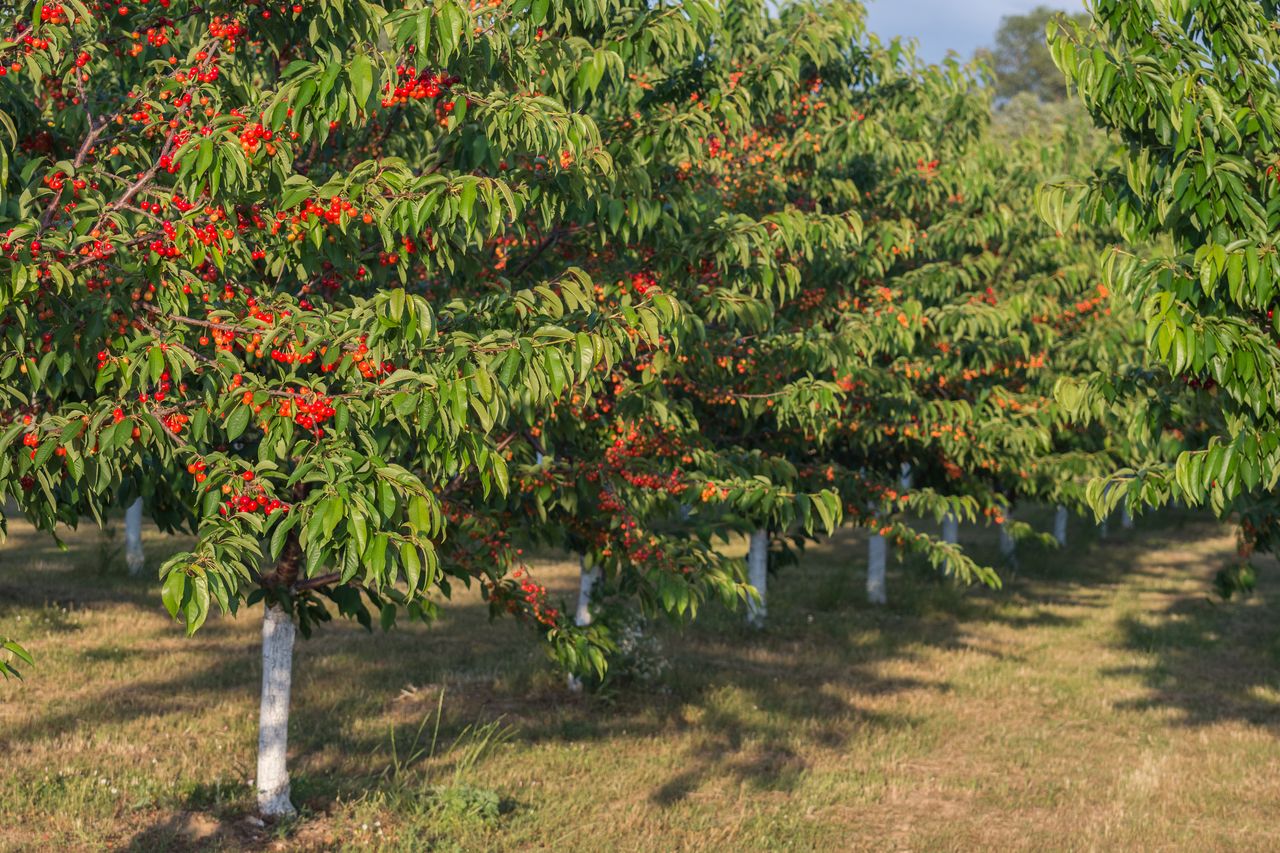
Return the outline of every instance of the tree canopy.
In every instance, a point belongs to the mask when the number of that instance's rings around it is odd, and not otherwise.
[[[1097,0],[1089,29],[1074,25],[1049,28],[1054,57],[1099,125],[1113,131],[1125,144],[1123,161],[1078,181],[1064,177],[1043,194],[1043,211],[1062,228],[1079,215],[1088,224],[1113,223],[1122,241],[1107,253],[1104,266],[1108,281],[1140,310],[1153,369],[1062,383],[1059,396],[1077,412],[1096,415],[1140,400],[1142,417],[1133,426],[1150,441],[1164,432],[1177,429],[1192,445],[1176,455],[1153,456],[1148,464],[1128,468],[1093,486],[1093,503],[1104,511],[1123,500],[1135,508],[1179,499],[1241,520],[1241,557],[1280,544],[1280,511],[1276,491],[1280,476],[1280,410],[1275,386],[1280,373],[1280,319],[1275,312],[1280,194],[1277,185],[1280,89],[1274,72],[1280,53],[1276,4],[1251,0],[1179,0],[1174,3]]]

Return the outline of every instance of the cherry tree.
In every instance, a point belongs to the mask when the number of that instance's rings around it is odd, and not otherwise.
[[[1076,221],[1114,225],[1119,237],[1103,261],[1109,285],[1135,306],[1144,322],[1149,368],[1062,383],[1058,397],[1084,418],[1130,413],[1131,434],[1150,454],[1090,484],[1090,500],[1101,516],[1120,506],[1133,512],[1179,499],[1240,520],[1240,560],[1224,577],[1226,589],[1253,576],[1246,563],[1253,551],[1274,551],[1280,527],[1276,490],[1280,446],[1275,383],[1280,375],[1280,320],[1275,315],[1278,188],[1277,104],[1280,94],[1274,71],[1280,52],[1277,5],[1259,0],[1181,0],[1172,3],[1099,1],[1090,4],[1091,27],[1055,22],[1048,29],[1053,57],[1095,121],[1127,143],[1121,161],[1082,179],[1054,181],[1042,194],[1042,212],[1061,229]]]
[[[259,804],[268,816],[292,812],[284,760],[293,637],[338,613],[365,621],[430,615],[429,591],[448,588],[449,572],[471,579],[476,566],[440,557],[451,522],[448,498],[472,481],[497,492],[509,487],[506,422],[513,410],[545,403],[659,334],[678,309],[659,289],[613,310],[597,305],[589,276],[571,267],[545,279],[518,267],[487,278],[498,251],[570,209],[590,210],[614,170],[597,125],[571,105],[618,57],[584,39],[557,39],[558,28],[603,24],[609,12],[593,5],[334,2],[277,4],[178,1],[129,5],[45,1],[20,4],[0,35],[0,127],[15,143],[1,154],[2,393],[9,424],[0,437],[0,485],[40,529],[96,518],[147,490],[146,510],[162,530],[190,530],[196,543],[161,566],[164,605],[194,633],[214,608],[235,613],[242,604],[264,604]],[[497,561],[482,568],[493,596],[520,594]]]

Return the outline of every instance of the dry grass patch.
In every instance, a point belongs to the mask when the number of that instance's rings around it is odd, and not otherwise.
[[[19,525],[0,555],[0,633],[21,637],[39,659],[25,684],[0,687],[0,735],[6,754],[0,848],[93,849],[443,849],[696,850],[1262,849],[1272,845],[1280,712],[1280,606],[1267,588],[1242,605],[1209,601],[1209,578],[1234,545],[1227,529],[1190,514],[1166,514],[1100,543],[1081,520],[1065,553],[1024,549],[1021,572],[1000,591],[960,590],[909,564],[890,573],[890,607],[878,611],[862,603],[864,539],[847,531],[774,579],[768,631],[757,634],[742,627],[740,614],[710,612],[693,627],[655,626],[671,665],[658,683],[623,685],[591,699],[569,695],[522,627],[488,621],[484,606],[469,597],[449,605],[441,622],[370,635],[349,624],[326,627],[297,650],[292,738],[294,790],[305,816],[290,826],[261,827],[251,821],[259,618],[215,619],[194,639],[186,640],[161,610],[154,582],[122,578],[115,541],[94,531],[71,534],[66,553]],[[444,717],[437,754],[403,766],[414,733],[442,705]],[[554,593],[569,598],[576,578],[570,561],[544,558],[535,568]],[[508,734],[483,748],[463,727],[477,724]],[[970,544],[992,558],[995,544],[985,531],[967,529]],[[147,542],[153,555],[173,546],[156,536]]]

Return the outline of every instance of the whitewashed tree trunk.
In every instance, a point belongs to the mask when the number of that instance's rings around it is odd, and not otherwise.
[[[948,513],[943,518],[941,528],[941,536],[943,541],[947,543],[954,544],[958,542],[958,519],[953,513]],[[945,565],[946,571],[950,570],[949,560]]]
[[[748,624],[757,628],[763,627],[767,614],[767,579],[769,535],[765,529],[758,529],[751,534],[748,556],[748,582],[759,594],[759,601],[748,601],[747,618]]]
[[[901,467],[900,482],[900,486],[903,491],[909,491],[913,486],[914,477],[913,476],[912,466],[908,463],[902,463]]]
[[[886,573],[887,545],[885,537],[876,532],[870,538],[868,546],[868,570],[866,586],[868,599],[871,603],[880,605],[887,604]]]
[[[259,811],[265,817],[292,817],[297,813],[290,799],[290,783],[286,765],[293,651],[295,628],[291,617],[280,608],[272,606],[265,608],[262,633],[263,674],[261,696],[257,776],[256,780]]]
[[[999,526],[999,542],[1001,555],[1008,561],[1013,561],[1016,556],[1016,542],[1008,530],[1008,522],[1012,520],[1012,513],[1006,513],[1005,520]]]
[[[1126,530],[1129,530],[1133,528],[1134,524],[1133,518],[1126,505],[1122,505],[1120,508],[1120,517],[1121,527]]]
[[[595,587],[601,576],[601,572],[598,566],[588,570],[582,565],[580,571],[580,585],[577,606],[575,613],[575,624],[581,627],[590,625],[593,620],[590,608]]]
[[[595,587],[601,577],[601,569],[597,566],[589,570],[585,566],[585,558],[580,557],[580,581],[577,605],[575,612],[575,624],[581,628],[592,624],[593,618],[590,608]],[[570,692],[579,693],[583,690],[583,682],[578,676],[570,674],[567,679],[567,685]]]
[[[1067,543],[1067,529],[1069,517],[1068,511],[1065,506],[1059,505],[1056,510],[1053,535],[1060,547],[1065,547]]]
[[[140,575],[145,565],[145,557],[143,549],[141,531],[143,511],[143,503],[140,497],[127,508],[125,516],[125,555],[129,574],[135,576]]]

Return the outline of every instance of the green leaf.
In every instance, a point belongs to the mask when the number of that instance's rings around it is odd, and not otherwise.
[[[234,440],[244,433],[252,414],[251,407],[241,404],[236,407],[228,418],[225,425],[225,430],[226,436],[229,441]]]
[[[348,69],[348,76],[351,82],[353,96],[358,104],[366,104],[373,89],[373,70],[372,65],[368,57],[362,54],[358,54],[351,59]]]
[[[166,576],[162,585],[162,602],[172,618],[176,618],[186,596],[187,580],[187,574],[183,571],[172,568]]]

